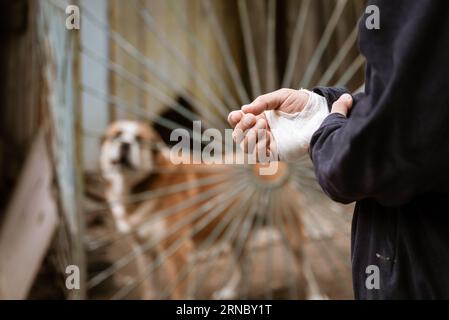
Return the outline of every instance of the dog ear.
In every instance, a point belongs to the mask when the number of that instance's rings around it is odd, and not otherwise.
[[[170,159],[170,150],[160,135],[157,131],[155,131],[153,126],[150,126],[152,134],[151,148],[155,162],[158,166],[167,166],[167,164]]]
[[[161,141],[162,142],[157,143],[157,146],[156,146],[159,151],[159,152],[166,160],[170,160],[170,149],[166,144]]]
[[[167,166],[167,165],[170,160],[170,150],[168,146],[164,143],[161,141],[154,144],[153,144],[152,148],[153,156],[158,167],[163,167]]]

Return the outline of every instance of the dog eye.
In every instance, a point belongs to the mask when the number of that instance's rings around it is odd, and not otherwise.
[[[117,131],[113,137],[113,139],[117,139],[121,137],[122,133],[122,131],[118,131],[118,133]]]
[[[138,134],[135,138],[136,142],[141,143],[143,142],[143,137],[139,135]]]

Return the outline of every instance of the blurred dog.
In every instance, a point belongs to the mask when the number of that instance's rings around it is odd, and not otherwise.
[[[156,197],[147,196],[137,201],[133,199],[133,195],[137,195],[151,191],[160,190],[171,185],[189,181],[193,183],[196,179],[193,173],[186,171],[186,166],[174,166],[168,159],[168,150],[159,137],[148,125],[139,122],[127,121],[119,121],[110,125],[104,136],[101,147],[100,163],[103,177],[107,182],[106,197],[115,222],[116,228],[120,233],[132,233],[137,243],[135,249],[137,256],[136,260],[139,273],[138,277],[144,277],[149,265],[148,257],[155,261],[170,247],[177,238],[184,236],[186,239],[178,250],[165,260],[163,267],[164,276],[170,280],[175,281],[180,268],[188,263],[188,257],[194,248],[188,234],[190,225],[186,225],[170,236],[166,236],[169,227],[174,225],[187,214],[189,210],[180,210],[170,215],[154,214],[154,212],[172,207],[193,196],[198,192],[195,188],[188,188],[182,191]],[[184,297],[186,281],[182,281],[173,291],[171,298],[180,299]],[[142,283],[145,299],[150,291],[151,285],[146,278]],[[143,246],[151,247],[140,253]]]
[[[193,229],[202,219],[190,219],[189,215],[207,201],[197,203],[187,208],[180,208],[169,214],[167,212],[187,200],[212,188],[214,184],[199,186],[194,182],[214,173],[205,173],[194,169],[200,167],[204,169],[207,165],[173,165],[169,159],[169,150],[156,133],[147,124],[131,121],[119,121],[109,125],[102,142],[100,159],[102,174],[107,182],[106,197],[118,231],[133,234],[138,245],[135,250],[140,253],[142,246],[147,246],[151,243],[150,250],[144,250],[137,260],[139,271],[143,277],[148,267],[148,261],[144,256],[159,260],[177,239],[183,239],[179,248],[165,259],[162,268],[166,278],[171,283],[175,283],[178,275],[186,265],[198,246],[210,235],[226,214],[227,208],[212,221],[201,228],[200,232],[191,233]],[[292,246],[296,261],[301,268],[299,279],[309,286],[309,298],[319,298],[318,288],[304,256],[304,242],[303,225],[298,216],[292,224],[284,221],[286,235]],[[237,299],[237,289],[240,284],[242,269],[242,255],[236,258],[238,267],[225,286],[212,296],[217,299]],[[169,298],[175,299],[187,299],[189,278],[187,277],[175,286]],[[187,184],[188,188],[181,188],[175,192],[167,190],[175,184]],[[149,194],[148,198],[134,199],[132,195],[142,195],[143,192]],[[151,284],[144,280],[144,292],[150,292]],[[236,247],[236,243],[231,243],[232,249]],[[276,179],[268,176],[263,179]],[[159,192],[165,188],[166,192]],[[304,294],[299,298],[306,298]]]

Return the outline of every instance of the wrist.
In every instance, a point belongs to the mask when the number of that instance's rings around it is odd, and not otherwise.
[[[299,101],[300,105],[300,110],[304,110],[306,107],[310,102],[311,97],[313,94],[314,93],[306,89],[301,88],[301,89],[298,90],[300,97]]]

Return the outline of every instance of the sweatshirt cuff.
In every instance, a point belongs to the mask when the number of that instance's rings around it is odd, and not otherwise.
[[[321,128],[331,125],[342,124],[346,122],[347,121],[347,117],[346,117],[340,113],[336,113],[336,112],[328,115],[323,121],[320,127]]]
[[[335,130],[335,129],[343,127],[346,123],[347,122],[347,118],[343,115],[339,113],[331,113],[324,119],[320,127],[313,135],[310,141],[309,155],[313,163],[313,151],[316,142],[319,137],[327,132]]]

